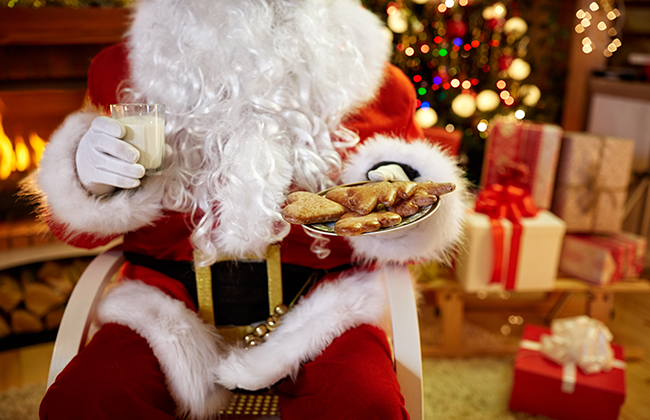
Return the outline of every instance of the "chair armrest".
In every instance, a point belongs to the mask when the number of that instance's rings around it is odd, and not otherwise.
[[[76,354],[85,346],[89,329],[95,314],[97,305],[107,285],[126,260],[121,251],[107,251],[95,257],[84,271],[76,285],[67,303],[57,335],[53,351],[47,383],[48,389],[58,375]]]
[[[423,419],[422,361],[419,325],[416,301],[413,286],[408,268],[403,265],[398,266],[387,266],[383,268],[388,291],[392,325],[393,343],[396,373],[398,382],[405,400],[405,407],[409,413],[411,420],[419,420]]]

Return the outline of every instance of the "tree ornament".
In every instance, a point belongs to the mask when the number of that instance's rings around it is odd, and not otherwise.
[[[478,94],[476,98],[476,106],[479,111],[484,112],[489,112],[494,110],[498,107],[500,102],[500,98],[498,94],[494,91],[489,89],[485,89]]]
[[[512,56],[506,54],[502,54],[498,59],[497,61],[499,70],[502,71],[508,70],[511,65],[511,64],[514,59]]]
[[[508,75],[513,79],[519,81],[526,79],[530,75],[531,69],[530,64],[524,60],[520,58],[515,58],[508,69]]]
[[[528,30],[528,26],[525,20],[520,17],[512,17],[505,22],[504,27],[504,31],[508,34],[513,35],[517,39],[524,35]]]
[[[451,107],[453,112],[460,117],[464,118],[468,118],[473,115],[476,110],[476,103],[475,99],[471,94],[465,93],[461,93],[454,98],[452,102]]]
[[[387,21],[387,26],[395,33],[402,33],[406,32],[409,26],[408,21],[405,15],[405,13],[398,9],[388,16]]]
[[[466,35],[468,27],[466,22],[463,19],[462,15],[458,14],[454,14],[451,20],[446,23],[446,31],[448,38],[462,38]]]
[[[429,107],[425,107],[427,108],[422,108],[418,109],[415,113],[415,119],[418,124],[423,128],[428,128],[433,126],[437,123],[438,119],[438,115],[437,115],[436,111]]]
[[[541,93],[540,89],[536,86],[532,84],[528,84],[520,86],[519,93],[522,98],[522,103],[527,106],[531,106],[532,107],[536,105],[541,97]]]

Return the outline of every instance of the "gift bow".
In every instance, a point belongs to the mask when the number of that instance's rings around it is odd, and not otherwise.
[[[491,184],[479,194],[475,208],[476,212],[486,214],[492,219],[506,218],[513,222],[518,221],[524,217],[532,217],[536,215],[538,210],[533,201],[531,196],[522,188],[517,186],[505,184]]]
[[[490,283],[501,283],[503,255],[503,243],[504,239],[503,228],[499,220],[501,218],[505,218],[513,222],[513,233],[511,242],[509,263],[505,288],[509,290],[513,289],[516,275],[516,266],[519,256],[519,250],[522,228],[520,221],[523,217],[534,217],[538,211],[529,193],[521,186],[528,174],[528,167],[522,164],[511,163],[501,167],[499,183],[490,184],[478,195],[475,207],[475,212],[485,214],[489,217],[492,228],[493,244],[493,271]]]
[[[540,339],[542,353],[548,358],[561,365],[574,364],[580,368],[585,374],[591,374],[610,371],[614,365],[614,353],[610,343],[613,337],[608,328],[601,322],[585,315],[572,318],[567,318],[554,320],[551,326],[551,335],[543,334]]]

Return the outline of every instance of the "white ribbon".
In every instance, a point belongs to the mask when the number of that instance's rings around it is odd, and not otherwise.
[[[522,340],[521,347],[526,349],[539,351],[547,358],[563,366],[562,383],[562,391],[568,393],[574,393],[578,367],[586,374],[592,374],[602,372],[608,372],[613,368],[625,368],[625,362],[614,359],[614,353],[610,343],[613,337],[608,328],[601,322],[586,316],[558,319],[554,320],[551,325],[551,335],[542,334],[539,342],[527,340]]]

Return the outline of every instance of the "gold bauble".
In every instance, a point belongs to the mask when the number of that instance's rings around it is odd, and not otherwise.
[[[408,21],[404,15],[404,13],[398,10],[392,14],[388,16],[387,21],[387,26],[395,33],[404,33],[408,28]]]
[[[451,105],[452,111],[457,115],[463,118],[467,118],[473,115],[476,110],[476,102],[473,96],[469,94],[465,93],[461,93],[454,98]]]
[[[529,76],[531,71],[531,67],[529,63],[524,60],[520,58],[515,58],[508,69],[508,74],[512,79],[520,81],[525,79]]]
[[[541,97],[541,92],[539,88],[535,85],[531,84],[527,84],[521,86],[519,90],[519,94],[522,98],[522,103],[527,106],[536,106],[538,102]]]
[[[528,30],[528,26],[526,22],[523,18],[519,17],[513,17],[508,19],[504,25],[504,31],[509,34],[513,35],[515,38],[519,38],[525,34]]]
[[[494,91],[487,89],[485,89],[478,94],[476,98],[476,106],[479,111],[484,112],[489,112],[497,108],[500,102],[500,98],[498,94]]]
[[[418,124],[423,128],[428,128],[434,126],[438,120],[438,116],[435,110],[429,107],[427,108],[422,108],[418,109],[415,113],[415,119]]]

